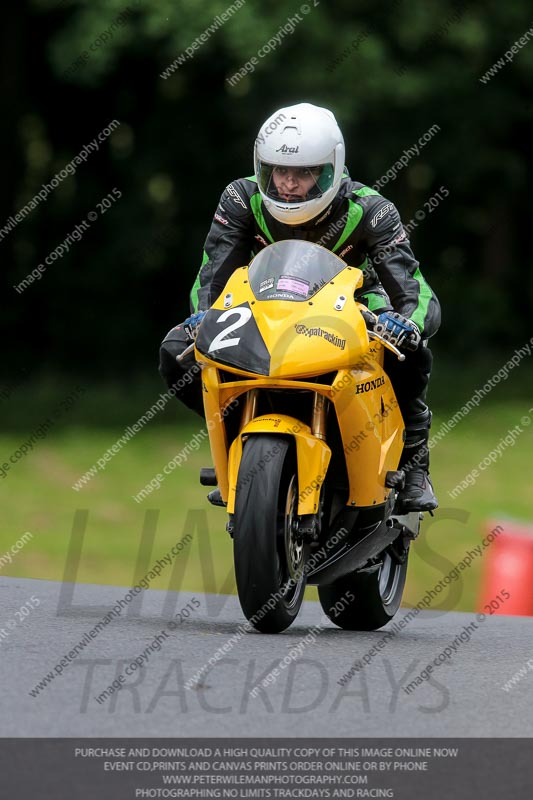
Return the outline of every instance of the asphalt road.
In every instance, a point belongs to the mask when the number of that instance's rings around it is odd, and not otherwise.
[[[306,601],[295,626],[277,636],[249,632],[227,647],[220,661],[190,690],[183,686],[234,634],[244,619],[236,597],[148,590],[123,608],[121,615],[102,629],[75,659],[33,698],[30,692],[127,592],[127,588],[76,584],[72,603],[59,605],[61,583],[26,579],[0,578],[0,632],[1,696],[0,737],[142,736],[457,737],[533,737],[533,719],[530,712],[533,687],[533,670],[507,693],[500,687],[533,656],[533,618],[494,616],[478,621],[475,614],[422,612],[373,656],[370,664],[342,687],[336,681],[384,637],[385,630],[368,633],[345,633],[326,621],[318,604]],[[471,623],[472,636],[457,647],[457,652],[409,695],[403,689]],[[280,675],[254,698],[249,692],[276,666]],[[150,660],[126,678],[125,668],[144,651]],[[100,702],[95,698],[122,675],[121,689]],[[280,668],[281,661],[300,643],[301,654]],[[189,604],[189,617],[181,622],[173,615]],[[324,625],[315,638],[302,641],[315,625]],[[401,610],[394,620],[398,622],[407,610]],[[173,619],[177,629],[168,629]]]

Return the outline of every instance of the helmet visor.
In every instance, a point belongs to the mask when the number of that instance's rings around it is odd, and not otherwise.
[[[311,166],[274,165],[259,160],[258,165],[258,185],[262,192],[270,199],[278,203],[291,204],[298,204],[321,197],[333,185],[334,177],[334,165],[330,163]]]

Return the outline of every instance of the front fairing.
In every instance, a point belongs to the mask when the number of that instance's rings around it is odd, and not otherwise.
[[[243,374],[286,378],[307,377],[341,369],[357,362],[368,349],[369,343],[365,324],[354,299],[354,292],[363,282],[362,271],[350,266],[321,246],[306,242],[293,240],[274,243],[259,253],[249,266],[235,271],[220,296],[203,319],[196,342],[196,354],[199,361]]]

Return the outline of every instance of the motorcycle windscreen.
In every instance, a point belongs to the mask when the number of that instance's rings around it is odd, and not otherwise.
[[[321,246],[301,240],[282,240],[271,245],[260,252],[251,262],[248,272],[250,286],[257,300],[265,301],[272,300],[288,300],[296,302],[308,301],[326,284],[345,268],[346,264],[330,251]]]
[[[247,302],[239,306],[225,310],[215,309],[210,309],[204,318],[200,327],[196,341],[196,348],[202,353],[218,363],[258,374],[268,376],[270,372],[270,355],[253,316],[249,303]]]

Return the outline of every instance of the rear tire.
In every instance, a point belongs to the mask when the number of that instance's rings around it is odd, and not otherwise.
[[[331,584],[318,588],[320,602],[325,613],[331,621],[342,629],[366,631],[378,629],[390,622],[400,606],[406,578],[408,563],[408,551],[405,555],[405,561],[399,564],[387,551],[383,551],[381,563],[365,571],[358,571]]]
[[[306,582],[304,570],[307,548],[295,530],[298,499],[298,486],[293,442],[289,439],[265,434],[250,436],[244,444],[237,485],[234,521],[234,557],[236,580],[239,599],[244,614],[257,630],[267,633],[277,633],[289,627],[297,616],[303,600]]]

